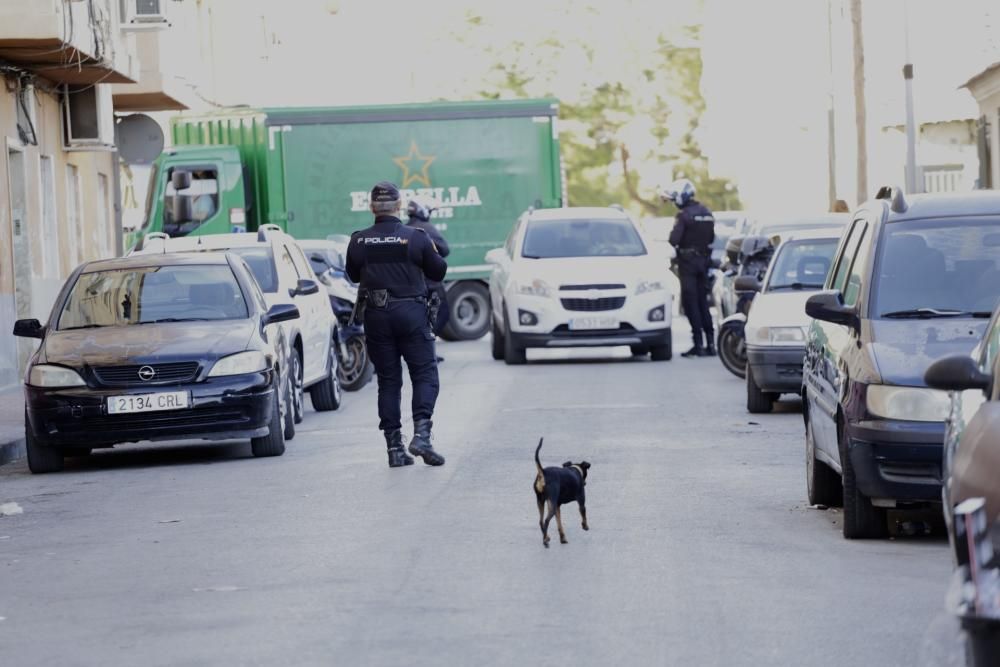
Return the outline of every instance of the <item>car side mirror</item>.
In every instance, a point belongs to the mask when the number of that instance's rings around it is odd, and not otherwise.
[[[749,292],[759,292],[762,287],[761,283],[753,276],[748,275],[744,276],[741,276],[735,279],[734,288],[736,291]]]
[[[299,308],[293,304],[276,304],[270,308],[262,318],[262,325],[265,326],[272,324],[298,319],[300,316]]]
[[[295,288],[289,290],[290,296],[305,295],[311,295],[319,292],[319,285],[315,280],[307,279],[299,279]]]
[[[190,188],[192,184],[192,174],[188,171],[180,169],[174,169],[171,175],[171,183],[175,191],[179,192]]]
[[[485,256],[485,262],[492,265],[497,265],[502,264],[506,255],[506,250],[503,248],[496,248],[487,252]]]
[[[990,375],[981,371],[978,364],[972,357],[965,355],[956,355],[943,358],[936,361],[925,371],[924,379],[928,386],[936,389],[956,391],[975,389],[986,390],[990,385],[992,379]]]
[[[36,319],[22,319],[15,322],[13,330],[13,335],[17,337],[43,339],[45,334],[45,327]]]
[[[843,304],[840,293],[836,291],[824,291],[811,296],[806,303],[805,311],[808,316],[815,319],[845,326],[856,327],[860,324],[856,310],[852,307]]]

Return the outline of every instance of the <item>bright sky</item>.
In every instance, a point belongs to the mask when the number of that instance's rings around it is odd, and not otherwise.
[[[554,0],[430,0],[408,4],[390,0],[211,0],[219,25],[215,28],[216,100],[255,105],[332,105],[399,102],[458,97],[474,89],[488,57],[479,50],[460,48],[454,38],[469,10],[489,14],[496,41],[522,37],[529,42],[540,35],[606,40],[616,45],[622,61],[606,60],[595,65],[595,81],[618,68],[633,67],[634,45],[650,42],[662,29],[704,20],[704,75],[702,85],[708,108],[699,137],[715,171],[736,180],[750,208],[788,212],[826,209],[827,111],[830,77],[827,49],[827,0],[702,0],[703,11],[696,0],[597,0],[575,3],[571,12]],[[995,0],[909,0],[911,54],[916,68],[915,103],[918,122],[977,116],[972,96],[957,87],[1000,56]],[[881,126],[903,123],[904,0],[864,0],[869,137],[877,136]],[[851,29],[846,0],[829,0],[833,9],[834,69],[840,196],[854,201],[854,117],[851,90]]]

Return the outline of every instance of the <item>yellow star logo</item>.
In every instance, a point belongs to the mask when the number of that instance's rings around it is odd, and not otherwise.
[[[413,182],[421,183],[426,187],[431,187],[428,171],[429,167],[435,160],[437,156],[427,156],[421,155],[419,150],[415,141],[412,140],[408,155],[392,159],[403,171],[403,175],[401,187],[406,189]],[[414,161],[424,163],[419,169],[411,169],[409,164]]]

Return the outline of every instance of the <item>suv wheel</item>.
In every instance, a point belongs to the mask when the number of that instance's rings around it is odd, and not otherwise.
[[[338,364],[334,347],[337,343],[333,339],[328,357],[328,367],[326,377],[309,389],[313,407],[318,411],[331,411],[336,410],[340,407],[342,400],[342,390],[338,376]]]
[[[279,393],[276,388],[272,402],[272,410],[269,425],[269,431],[267,435],[251,439],[251,448],[253,456],[260,457],[281,456],[285,450],[285,444],[281,420]]]
[[[503,334],[499,327],[495,316],[491,314],[491,353],[494,360],[499,361],[505,359],[505,343]]]
[[[774,395],[770,393],[762,391],[755,379],[751,367],[747,364],[746,371],[746,381],[747,399],[746,404],[748,412],[755,414],[761,414],[773,412]]]
[[[290,359],[289,380],[293,409],[292,413],[293,419],[295,424],[301,423],[304,418],[304,399],[303,376],[303,364],[299,353],[294,349]]]
[[[286,379],[285,388],[281,409],[281,418],[283,426],[283,433],[285,441],[289,441],[293,439],[296,433],[294,416],[295,406],[294,408],[293,385],[291,375]]]
[[[648,354],[650,350],[646,347],[641,345],[631,345],[630,348],[631,354],[634,356],[643,356]]]
[[[843,499],[843,490],[839,476],[828,466],[816,458],[815,451],[815,442],[812,425],[806,412],[806,457],[807,491],[808,500],[811,505],[824,505],[828,507],[836,507],[842,505]]]
[[[887,515],[885,509],[876,507],[872,504],[871,499],[864,495],[857,487],[857,482],[847,447],[847,440],[846,429],[841,428],[840,444],[843,490],[843,536],[848,539],[881,538],[887,535]]]
[[[64,467],[64,457],[62,451],[57,448],[44,446],[38,442],[29,423],[25,411],[25,440],[28,465],[30,472],[34,474],[41,474],[61,471]]]
[[[505,334],[503,338],[504,346],[504,360],[507,365],[520,365],[526,363],[526,352],[525,348],[517,346],[514,341],[514,337],[510,331],[509,324],[509,320],[505,311],[504,316],[504,325]]]

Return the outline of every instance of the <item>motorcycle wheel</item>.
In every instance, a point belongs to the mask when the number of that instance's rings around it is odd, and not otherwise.
[[[741,379],[745,379],[747,359],[745,340],[741,329],[726,327],[721,330],[718,337],[717,350],[719,358],[725,368],[730,372]]]
[[[353,336],[345,342],[346,353],[340,352],[340,362],[338,370],[338,378],[342,387],[346,391],[358,391],[371,381],[374,372],[374,368],[368,357],[364,336]]]

